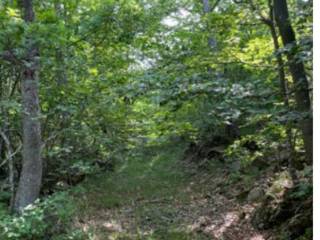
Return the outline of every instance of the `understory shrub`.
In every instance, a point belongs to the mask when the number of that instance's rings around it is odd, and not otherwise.
[[[80,239],[80,233],[75,233],[69,230],[71,223],[71,217],[75,210],[74,206],[72,204],[70,196],[65,192],[59,192],[41,201],[37,200],[34,204],[27,206],[20,215],[16,215],[2,214],[0,221],[0,240],[34,240],[53,239],[53,235],[57,239]]]

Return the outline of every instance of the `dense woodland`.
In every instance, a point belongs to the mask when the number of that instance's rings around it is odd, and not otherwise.
[[[0,0],[0,239],[17,240],[146,239],[289,240],[294,239],[305,240],[312,239],[312,167],[313,161],[312,70],[312,26],[313,0],[31,0]]]

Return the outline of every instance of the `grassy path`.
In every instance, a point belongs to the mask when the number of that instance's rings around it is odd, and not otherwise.
[[[182,170],[181,162],[177,161],[181,156],[183,148],[168,147],[160,150],[138,153],[130,158],[122,168],[110,174],[98,176],[89,180],[84,186],[87,192],[78,199],[79,213],[75,221],[76,226],[92,233],[92,239],[97,240],[144,239],[153,240],[157,239],[170,240],[216,239],[245,240],[262,240],[267,239],[261,234],[254,231],[246,219],[251,210],[250,206],[241,206],[235,203],[231,198],[220,193],[221,189],[219,186],[224,184],[226,180],[222,175],[217,176],[213,175],[207,176],[203,174],[191,177],[190,171]]]

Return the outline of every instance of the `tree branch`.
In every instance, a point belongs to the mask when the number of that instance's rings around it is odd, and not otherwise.
[[[0,168],[1,167],[6,164],[7,161],[12,159],[17,153],[19,153],[22,147],[21,143],[13,153],[10,142],[8,138],[3,131],[0,130],[0,135],[4,141],[7,146],[8,151],[8,155],[7,159],[6,159],[0,164]]]
[[[18,153],[20,150],[22,146],[21,144],[14,153],[12,150],[11,144],[9,139],[4,132],[0,130],[0,135],[3,139],[7,146],[8,153],[7,154],[7,159],[2,163],[0,167],[3,165],[8,161],[9,177],[9,182],[11,194],[10,205],[11,211],[13,206],[14,200],[15,189],[14,180],[14,166],[13,159],[14,155]]]

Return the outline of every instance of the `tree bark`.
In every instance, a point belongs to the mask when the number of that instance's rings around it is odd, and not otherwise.
[[[284,63],[282,56],[283,55],[279,52],[280,48],[280,45],[278,40],[278,36],[274,20],[273,8],[272,4],[272,0],[268,0],[269,14],[269,19],[264,19],[265,23],[268,25],[273,41],[276,58],[277,63],[277,67],[279,80],[281,93],[284,103],[285,107],[289,110],[290,110],[290,101],[289,103],[290,98],[288,84],[285,74]],[[288,163],[290,174],[294,183],[296,182],[297,177],[295,172],[294,161],[294,152],[295,152],[293,144],[292,129],[290,125],[286,122],[286,127],[285,125],[286,130],[288,147],[288,150],[290,154],[289,156]]]
[[[271,0],[268,0],[269,14],[269,18],[267,19],[262,17],[261,20],[269,27],[273,42],[275,53],[277,63],[277,67],[280,86],[281,93],[285,106],[290,107],[289,104],[289,94],[288,83],[285,76],[284,63],[281,52],[279,54],[280,46],[278,39],[278,36],[275,25],[274,20],[273,8]]]
[[[303,63],[300,61],[296,61],[294,51],[297,46],[295,34],[290,21],[289,16],[287,2],[286,0],[273,0],[274,8],[274,13],[276,22],[279,29],[280,35],[284,46],[289,46],[292,48],[288,51],[286,51],[289,67],[290,72],[292,76],[294,84],[295,95],[297,106],[297,110],[303,114],[307,113],[309,116],[304,116],[299,122],[301,130],[302,130],[304,145],[306,151],[306,155],[308,163],[312,165],[313,157],[313,124],[311,108],[311,104],[309,96],[309,87]]]
[[[38,90],[39,81],[38,76],[39,67],[38,56],[38,49],[30,37],[26,44],[26,54],[25,59],[26,63],[23,65],[22,84],[21,90],[22,92],[23,120],[23,135],[22,170],[20,176],[18,187],[15,199],[14,210],[17,212],[21,212],[23,208],[30,204],[32,204],[39,196],[41,186],[42,174],[41,144],[40,113]],[[27,24],[33,23],[35,17],[34,14],[32,0],[23,0],[24,15],[24,19]]]

